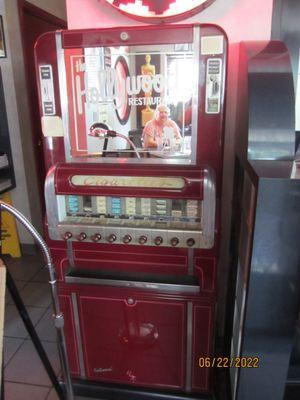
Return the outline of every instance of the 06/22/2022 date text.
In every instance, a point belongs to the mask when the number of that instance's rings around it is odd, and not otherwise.
[[[259,368],[259,357],[211,357],[205,356],[207,357],[198,357],[198,367],[201,368],[215,368],[213,367],[220,368]]]

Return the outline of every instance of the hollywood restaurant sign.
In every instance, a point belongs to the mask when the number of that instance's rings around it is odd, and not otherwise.
[[[111,102],[115,109],[120,109],[126,106],[127,102],[131,105],[156,105],[161,102],[161,98],[149,96],[150,93],[154,91],[159,94],[163,92],[167,85],[165,76],[161,74],[149,75],[134,75],[123,78],[118,76],[116,70],[112,68],[106,69],[101,69],[97,70],[98,86],[90,86],[88,82],[88,73],[85,68],[85,64],[81,64],[81,71],[75,71],[75,91],[77,110],[78,114],[83,114],[84,104],[88,106],[91,104],[99,104],[99,102]],[[130,96],[142,95],[141,97],[130,97]],[[143,94],[148,96],[142,97]],[[84,71],[82,75],[82,70]]]

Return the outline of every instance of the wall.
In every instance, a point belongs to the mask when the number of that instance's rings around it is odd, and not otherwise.
[[[30,3],[40,8],[57,17],[61,19],[66,20],[67,19],[66,8],[65,0],[26,0]]]
[[[226,125],[224,155],[223,193],[222,204],[222,244],[219,271],[219,335],[223,332],[225,320],[225,302],[227,294],[227,286],[229,263],[229,245],[231,222],[231,209],[233,178],[234,150],[234,140],[236,128],[236,111],[237,95],[236,78],[238,71],[238,42],[249,40],[269,40],[271,36],[271,31],[273,4],[273,0],[216,0],[213,4],[199,14],[185,20],[184,23],[208,22],[220,25],[227,33],[230,44],[229,48],[227,90],[227,102]],[[143,25],[142,23],[132,20],[113,9],[103,0],[66,0],[69,29],[90,28],[100,28],[131,25]]]
[[[7,58],[0,59],[0,63],[2,70],[8,121],[16,179],[16,187],[11,193],[14,206],[28,218],[41,234],[42,232],[43,218],[38,198],[38,184],[36,170],[40,167],[35,165],[33,152],[31,144],[31,123],[29,111],[29,106],[26,94],[27,90],[25,74],[23,53],[20,29],[18,10],[18,0],[0,0],[0,13],[3,18],[7,52]],[[66,9],[64,0],[30,0],[29,2],[49,12],[62,19],[66,19]],[[33,238],[20,226],[18,227],[20,242],[24,245],[34,245]]]
[[[4,32],[6,44],[7,58],[0,58],[0,64],[2,72],[6,106],[12,151],[16,181],[16,189],[12,190],[11,194],[14,206],[24,214],[27,218],[31,219],[31,215],[30,211],[28,193],[24,168],[24,161],[21,137],[21,129],[17,111],[17,95],[21,94],[16,90],[12,68],[11,53],[8,29],[7,15],[4,0],[0,0],[0,13],[3,18]],[[21,242],[27,244],[34,243],[30,236],[26,233],[24,229],[20,229],[19,232]]]

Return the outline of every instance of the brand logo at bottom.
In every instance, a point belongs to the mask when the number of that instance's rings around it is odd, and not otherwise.
[[[99,367],[101,368],[95,368],[92,370],[96,373],[111,372],[113,371],[113,367],[109,367],[103,368]]]

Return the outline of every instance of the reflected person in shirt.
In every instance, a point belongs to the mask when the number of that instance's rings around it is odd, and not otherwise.
[[[155,111],[154,118],[150,121],[147,122],[143,130],[143,147],[150,149],[162,150],[167,147],[172,149],[176,149],[180,147],[182,139],[178,125],[173,121],[169,117],[170,113],[170,109],[165,105],[161,104],[157,106]]]

